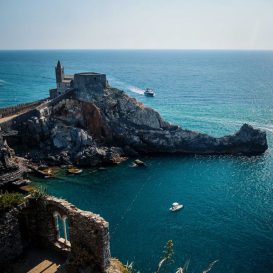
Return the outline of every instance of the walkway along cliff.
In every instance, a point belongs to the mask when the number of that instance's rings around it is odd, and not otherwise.
[[[141,154],[156,153],[183,154],[212,154],[255,155],[264,153],[268,149],[266,133],[245,124],[233,135],[217,138],[197,132],[187,130],[169,123],[162,119],[159,113],[130,97],[122,91],[109,86],[106,75],[90,72],[76,74],[70,77],[69,86],[64,87],[60,84],[62,92],[54,93],[53,98],[26,112],[1,123],[0,125],[5,131],[13,130],[19,133],[6,138],[10,146],[20,155],[27,156],[34,161],[41,161],[51,164],[77,164],[81,166],[93,166],[97,165],[119,163],[128,156]]]

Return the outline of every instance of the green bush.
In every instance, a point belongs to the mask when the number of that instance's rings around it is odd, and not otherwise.
[[[37,200],[46,196],[47,195],[47,191],[45,187],[41,186],[35,186],[35,188],[33,188],[30,192],[32,198],[36,200]]]
[[[0,212],[4,212],[7,211],[16,206],[23,203],[24,201],[23,195],[19,193],[2,192],[1,190],[0,195]]]

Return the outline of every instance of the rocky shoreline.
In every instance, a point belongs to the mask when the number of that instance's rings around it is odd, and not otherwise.
[[[159,113],[130,97],[122,91],[108,85],[100,89],[94,88],[88,82],[88,74],[81,75],[79,83],[75,74],[75,87],[64,94],[52,100],[48,101],[29,111],[0,124],[5,131],[14,131],[18,133],[5,138],[9,145],[15,150],[16,154],[27,158],[36,163],[43,163],[51,165],[73,164],[84,167],[117,164],[129,157],[144,154],[195,154],[204,155],[213,154],[218,155],[222,154],[239,155],[256,155],[264,153],[268,149],[266,133],[249,125],[245,124],[233,135],[217,138],[197,132],[191,131],[169,123],[162,119]]]
[[[74,86],[63,94],[50,100],[45,100],[25,106],[23,112],[16,108],[19,112],[12,112],[12,116],[6,116],[0,123],[0,188],[18,188],[25,182],[24,176],[28,171],[43,176],[49,175],[49,171],[38,167],[72,165],[87,167],[118,164],[130,157],[146,154],[215,155],[225,154],[232,155],[258,155],[263,153],[268,149],[266,133],[245,124],[233,135],[217,138],[204,134],[187,130],[167,122],[162,119],[159,113],[130,97],[122,91],[108,85],[90,84],[97,76],[84,73],[74,77]],[[109,227],[107,222],[101,217],[90,212],[82,211],[64,200],[44,195],[35,191],[39,194],[33,195],[24,205],[18,215],[7,213],[1,222],[3,232],[2,253],[0,265],[14,261],[24,252],[24,245],[30,246],[37,244],[37,238],[40,245],[65,253],[66,260],[63,266],[67,272],[101,272],[118,273],[128,271],[117,259],[111,259],[110,252]],[[64,228],[67,218],[70,224],[69,229],[69,242],[65,228],[64,238],[60,238],[58,220],[62,219]],[[134,160],[137,166],[144,167],[145,163],[139,160]],[[25,242],[20,233],[30,235]],[[74,166],[72,171],[78,170]]]

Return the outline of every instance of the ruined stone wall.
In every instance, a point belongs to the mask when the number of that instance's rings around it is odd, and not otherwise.
[[[110,253],[109,230],[109,224],[100,216],[87,211],[83,211],[77,208],[73,205],[64,200],[49,196],[35,200],[31,199],[28,206],[21,216],[27,224],[28,232],[30,241],[37,243],[44,246],[52,247],[61,251],[67,252],[68,256],[66,264],[66,271],[70,273],[84,271],[84,272],[101,273],[105,272],[110,263]],[[58,240],[56,224],[53,216],[57,213],[62,217],[67,217],[68,225],[68,232],[69,241],[67,244],[62,238]]]
[[[23,250],[23,243],[20,228],[19,220],[18,216],[21,210],[19,206],[18,208],[15,208],[8,212],[0,214],[0,271],[6,266],[22,254]]]
[[[66,272],[71,273],[81,272],[90,273],[105,273],[110,264],[110,252],[109,225],[103,218],[91,212],[81,210],[64,200],[49,196],[36,198],[30,198],[22,205],[0,216],[0,270],[6,266],[23,253],[24,246],[33,245],[53,248],[67,255],[67,260],[65,266]],[[68,222],[68,228],[67,232],[69,241],[66,241],[62,238],[58,237],[58,233],[54,216],[56,213],[62,218],[66,218]]]

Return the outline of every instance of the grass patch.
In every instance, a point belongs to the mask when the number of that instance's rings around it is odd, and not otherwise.
[[[5,212],[20,204],[21,204],[24,202],[24,198],[22,194],[18,193],[2,192],[1,190],[0,195],[0,212]]]
[[[47,196],[47,191],[45,187],[41,186],[37,186],[33,187],[30,191],[31,197],[32,198],[36,200],[40,199],[46,196]]]
[[[109,273],[119,271],[117,272],[126,273],[130,273],[133,271],[128,270],[128,268],[121,263],[118,259],[114,258],[112,258],[111,261],[111,270],[109,270]]]

